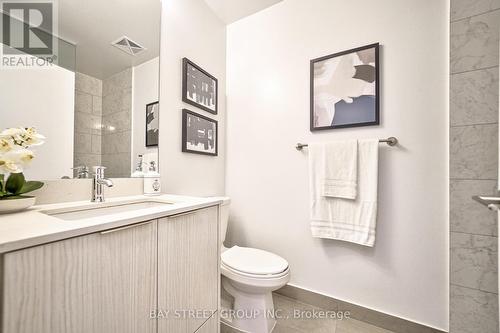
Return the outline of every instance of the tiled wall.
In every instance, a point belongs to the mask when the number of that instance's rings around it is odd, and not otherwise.
[[[450,250],[450,333],[498,333],[498,314],[497,259],[498,255],[497,244],[497,217],[495,213],[472,201],[471,196],[477,194],[491,194],[496,192],[498,163],[498,83],[500,12],[500,0],[451,0],[450,101]]]
[[[101,164],[101,125],[102,103],[102,81],[93,77],[80,73],[76,73],[75,78],[75,128],[74,145],[75,149],[74,158],[74,166],[93,166]]]
[[[102,81],[93,77],[76,72],[75,87],[75,147],[74,166],[86,166],[90,167],[98,165],[106,166],[106,176],[115,178],[130,177],[131,171],[131,123],[132,101],[132,69],[129,68]]]
[[[130,68],[108,78],[103,81],[103,109],[102,118],[103,124],[102,147],[102,162],[107,168],[106,175],[110,177],[130,177],[131,173],[131,123],[132,101],[132,69]]]

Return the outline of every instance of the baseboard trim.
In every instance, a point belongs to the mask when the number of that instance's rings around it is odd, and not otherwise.
[[[304,303],[328,310],[343,311],[349,311],[352,318],[398,333],[445,333],[445,331],[440,330],[390,315],[377,311],[343,301],[324,295],[290,285],[287,285],[275,292],[279,294],[298,301]]]

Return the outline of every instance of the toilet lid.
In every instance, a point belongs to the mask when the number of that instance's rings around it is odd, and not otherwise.
[[[278,255],[259,249],[234,246],[221,254],[221,261],[227,266],[235,270],[246,273],[262,275],[273,274],[277,274],[285,271],[288,267],[288,262]]]

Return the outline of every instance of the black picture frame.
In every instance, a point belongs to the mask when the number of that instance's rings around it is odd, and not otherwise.
[[[216,115],[218,112],[218,81],[215,77],[187,58],[183,58],[182,63],[183,63],[182,80],[182,101],[186,103],[194,106],[208,112]],[[203,104],[201,104],[193,100],[189,99],[189,95],[188,97],[190,87],[188,85],[189,80],[188,76],[190,72],[189,70],[190,66],[192,68],[208,81],[212,80],[215,84],[215,95],[214,93],[215,104],[213,109]]]
[[[380,47],[379,43],[375,43],[332,54],[311,60],[310,63],[310,132],[317,131],[342,128],[360,127],[365,126],[374,126],[380,124],[380,51]],[[315,76],[314,69],[315,64],[329,59],[369,49],[374,49],[375,55],[375,107],[374,111],[375,120],[373,121],[347,124],[324,126],[315,126],[315,101],[314,80]]]
[[[157,102],[153,102],[146,105],[145,120],[145,146],[148,147],[158,147],[159,144],[159,101],[155,101]],[[158,117],[155,119],[158,119],[158,126],[156,134],[156,136],[152,135],[148,133],[150,129],[148,125],[149,125],[150,121],[149,116],[150,118],[150,110],[153,110],[154,106],[158,105],[156,106],[158,106],[157,113],[158,111]]]
[[[187,109],[182,109],[182,152],[197,154],[214,156],[218,156],[218,121],[194,112]],[[188,128],[188,118],[189,116],[196,118],[201,119],[214,124],[215,128],[215,139],[214,152],[197,150],[191,149],[188,146],[188,141],[194,138],[190,138],[190,132]],[[204,144],[206,145],[209,143],[207,142]],[[207,139],[209,139],[207,133]]]

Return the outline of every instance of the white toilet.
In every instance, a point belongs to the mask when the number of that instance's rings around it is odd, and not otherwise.
[[[257,333],[268,333],[272,331],[276,322],[273,316],[274,307],[273,303],[272,292],[284,286],[290,280],[290,271],[286,260],[275,254],[259,249],[234,246],[226,249],[223,244],[226,234],[228,222],[230,198],[220,198],[224,201],[221,207],[221,267],[222,277],[221,277],[223,292],[230,296],[231,301],[222,300],[223,307],[229,307],[222,317],[222,320],[225,324],[244,332]]]

